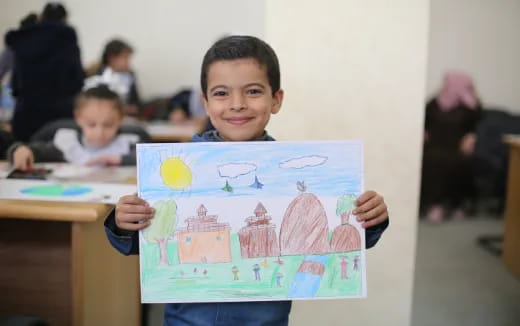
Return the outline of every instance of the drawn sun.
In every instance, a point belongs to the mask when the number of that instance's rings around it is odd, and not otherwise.
[[[164,183],[171,188],[175,190],[183,190],[191,185],[193,176],[191,171],[187,164],[179,157],[171,157],[162,162],[160,169],[160,174]]]

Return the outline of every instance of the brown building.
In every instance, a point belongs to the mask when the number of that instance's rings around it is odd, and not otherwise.
[[[261,202],[259,203],[254,211],[255,216],[251,216],[245,219],[247,225],[241,228],[239,232],[239,237],[241,253],[242,258],[250,258],[276,256],[280,256],[280,251],[276,234],[276,225],[271,223],[270,224],[271,217],[265,214],[268,212]]]
[[[230,227],[228,223],[217,223],[218,215],[207,215],[207,210],[204,205],[200,205],[197,211],[197,216],[190,217],[185,220],[186,227],[178,228],[176,232],[178,240],[178,254],[180,263],[215,263],[228,262],[232,261],[230,243]]]

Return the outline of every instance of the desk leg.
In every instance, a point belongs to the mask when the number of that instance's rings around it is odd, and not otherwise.
[[[504,262],[508,268],[516,277],[520,278],[520,147],[516,146],[510,146],[510,155],[508,179],[506,205],[504,220],[504,225],[505,229],[504,234],[503,255],[502,257]]]
[[[71,227],[72,241],[72,259],[73,263],[72,276],[73,302],[75,307],[73,311],[74,326],[123,325],[140,325],[141,308],[139,293],[139,269],[137,256],[127,257],[120,254],[110,245],[104,233],[103,220],[99,220],[92,223],[73,223]]]

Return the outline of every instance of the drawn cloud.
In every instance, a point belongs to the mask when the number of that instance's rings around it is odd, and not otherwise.
[[[220,177],[237,178],[237,177],[242,175],[246,175],[256,170],[257,166],[253,164],[249,163],[231,163],[227,164],[219,165],[218,168],[219,173]]]
[[[325,163],[328,159],[328,158],[324,156],[314,155],[309,155],[311,156],[307,156],[296,158],[290,159],[286,161],[279,163],[279,167],[281,168],[288,169],[290,168],[295,169],[302,169],[308,167],[312,167],[321,165]]]

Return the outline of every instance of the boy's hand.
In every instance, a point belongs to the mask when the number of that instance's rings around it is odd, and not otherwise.
[[[381,223],[388,219],[388,214],[387,207],[382,196],[373,191],[367,191],[358,197],[355,204],[358,207],[352,212],[357,215],[357,221],[363,221],[362,227],[367,228]]]
[[[154,209],[145,201],[134,194],[121,197],[118,202],[116,208],[115,221],[118,228],[125,230],[140,230],[150,225],[150,220],[154,215]]]
[[[13,164],[14,168],[24,171],[31,170],[34,168],[34,155],[30,148],[28,146],[22,145],[21,145],[14,151],[13,156]]]
[[[104,155],[92,159],[87,162],[86,163],[87,166],[97,165],[98,164],[110,166],[117,166],[121,165],[121,156],[115,155]]]

